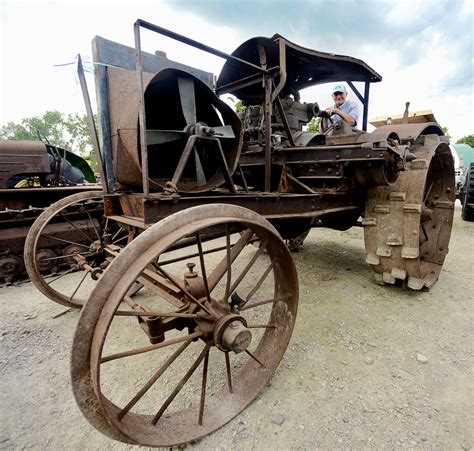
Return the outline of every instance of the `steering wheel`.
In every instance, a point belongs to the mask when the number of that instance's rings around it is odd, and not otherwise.
[[[331,117],[325,110],[321,110],[318,114],[318,116],[322,118],[323,120],[326,119],[330,122],[330,124],[327,129],[322,132],[322,134],[328,136],[326,135],[332,134],[332,132],[334,128],[334,122]]]

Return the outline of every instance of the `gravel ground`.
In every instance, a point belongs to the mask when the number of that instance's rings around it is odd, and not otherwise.
[[[365,263],[362,229],[355,228],[345,232],[315,229],[310,234],[302,250],[294,255],[300,278],[300,304],[293,338],[279,367],[265,390],[243,413],[218,431],[185,448],[200,450],[213,448],[236,449],[315,449],[457,449],[470,450],[474,445],[473,312],[474,223],[462,222],[457,204],[450,250],[438,283],[428,292],[412,292],[376,285]],[[0,289],[0,302],[2,310],[0,333],[0,449],[128,449],[134,447],[111,441],[90,426],[77,408],[70,388],[69,373],[69,352],[75,326],[79,316],[77,310],[58,316],[64,308],[48,300],[29,283]]]

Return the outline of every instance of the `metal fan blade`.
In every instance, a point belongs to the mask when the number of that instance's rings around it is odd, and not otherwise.
[[[186,134],[184,131],[174,130],[146,130],[147,145],[161,144],[172,141],[177,140],[186,136]]]
[[[206,184],[206,180],[204,172],[200,158],[196,149],[195,147],[194,149],[195,163],[196,172],[197,184],[201,186]]]
[[[232,126],[228,125],[224,126],[222,126],[212,127],[214,131],[216,136],[224,138],[235,138],[235,135],[233,131]]]
[[[194,81],[189,78],[181,77],[177,79],[178,83],[179,92],[181,105],[184,117],[188,125],[192,124],[193,125],[197,122],[196,115],[196,103],[194,85]]]

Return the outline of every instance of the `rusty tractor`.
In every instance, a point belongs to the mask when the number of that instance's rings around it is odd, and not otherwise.
[[[241,412],[267,384],[284,353],[291,336],[297,312],[299,278],[285,240],[301,238],[316,224],[341,230],[354,226],[361,216],[365,230],[366,258],[378,281],[388,284],[401,283],[414,290],[431,287],[437,280],[448,248],[455,201],[453,162],[447,139],[437,123],[382,126],[371,133],[366,132],[370,83],[381,82],[381,76],[361,60],[302,48],[281,36],[251,38],[230,55],[140,19],[135,24],[135,50],[96,36],[93,42],[100,139],[94,125],[81,62],[78,67],[95,148],[100,162],[105,219],[100,225],[87,214],[87,195],[70,199],[68,207],[83,212],[88,243],[80,242],[67,256],[72,265],[81,270],[52,281],[42,272],[41,243],[49,238],[43,234],[44,226],[63,214],[64,203],[46,210],[28,235],[25,254],[28,270],[41,291],[58,303],[83,309],[73,341],[71,372],[74,395],[83,414],[94,427],[115,440],[147,446],[171,446],[190,442],[216,430]],[[324,134],[305,132],[302,127],[320,110],[317,104],[300,103],[299,91],[315,84],[346,81],[363,105],[362,131],[335,121]],[[147,29],[227,60],[214,86],[212,74],[141,51],[141,29]],[[219,96],[232,94],[246,105],[239,116]],[[353,85],[363,83],[363,94]]]
[[[20,281],[25,277],[23,254],[25,241],[29,229],[42,212],[53,203],[65,197],[82,192],[100,191],[96,201],[102,209],[101,186],[95,183],[95,177],[87,162],[80,157],[64,149],[39,141],[13,140],[0,140],[0,284],[8,284]],[[70,224],[63,220],[58,220],[46,233],[56,235],[47,243],[43,243],[39,257],[42,261],[42,271],[48,270],[58,274],[63,270],[68,270],[71,265],[64,265],[65,260],[58,257],[71,249],[69,243],[60,240],[65,238],[70,239],[75,234],[75,241],[79,240],[82,223],[75,221]]]

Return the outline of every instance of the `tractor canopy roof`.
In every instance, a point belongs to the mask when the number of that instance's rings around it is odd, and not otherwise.
[[[383,78],[363,61],[352,57],[316,51],[302,47],[289,41],[276,33],[272,38],[260,37],[251,38],[239,46],[231,55],[259,66],[263,49],[265,54],[267,70],[276,71],[275,84],[279,84],[282,73],[286,72],[286,80],[280,94],[284,96],[308,87],[319,84],[342,81],[361,82],[380,82]],[[244,83],[239,86],[235,83],[243,79],[250,79],[259,73],[256,69],[233,59],[228,59],[224,65],[216,84],[216,91],[220,94],[227,92],[232,94],[246,102],[263,101],[263,91],[261,83]],[[280,58],[280,47],[283,43],[285,50]]]

